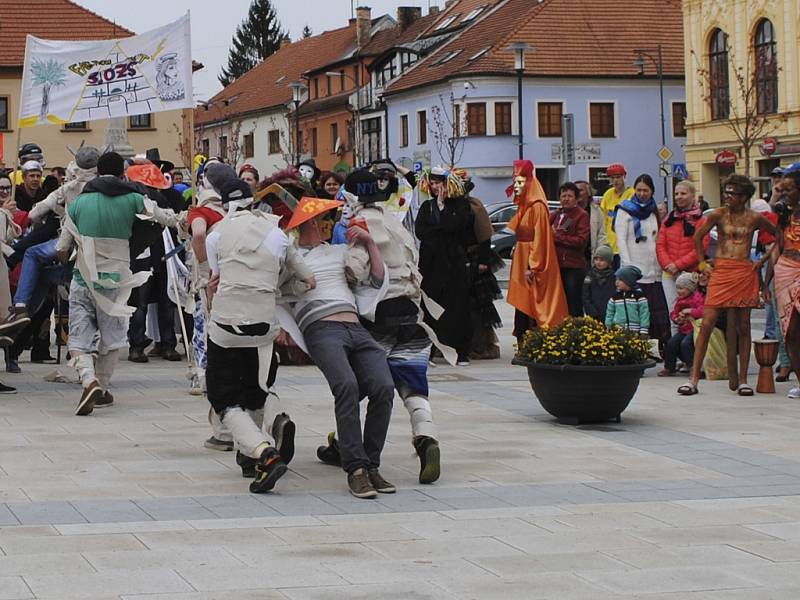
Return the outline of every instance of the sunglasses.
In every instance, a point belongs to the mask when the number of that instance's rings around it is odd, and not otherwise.
[[[724,196],[737,197],[741,197],[745,195],[745,194],[738,192],[734,190],[725,190],[724,192]]]
[[[12,188],[11,186],[0,186],[0,192],[10,192]]]

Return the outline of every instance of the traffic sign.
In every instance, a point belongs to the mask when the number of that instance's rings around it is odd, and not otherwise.
[[[422,172],[423,168],[423,163],[420,161],[414,162],[412,170],[416,173]]]
[[[674,163],[672,174],[673,178],[683,180],[688,179],[688,171],[684,163]]]
[[[663,146],[658,150],[657,155],[661,160],[663,162],[668,162],[673,155],[673,152],[667,146]]]
[[[764,139],[760,147],[761,154],[765,156],[770,156],[776,152],[777,148],[777,139],[770,137]]]

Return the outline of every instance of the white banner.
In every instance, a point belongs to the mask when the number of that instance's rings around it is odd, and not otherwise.
[[[192,66],[189,12],[173,23],[133,37],[98,41],[53,41],[27,36],[19,119],[19,127],[29,127],[42,124],[61,124],[151,113],[193,107],[192,88]]]

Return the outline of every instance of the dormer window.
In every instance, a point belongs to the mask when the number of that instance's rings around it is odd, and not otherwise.
[[[454,58],[459,54],[460,54],[462,50],[453,51],[446,53],[442,58],[432,64],[439,65],[444,64],[450,61]]]
[[[433,31],[439,31],[443,30],[447,28],[455,22],[462,13],[458,13],[449,17],[440,23]]]

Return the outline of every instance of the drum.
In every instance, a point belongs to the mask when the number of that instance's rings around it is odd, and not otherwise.
[[[773,367],[778,358],[779,342],[775,340],[756,340],[753,343],[755,357],[760,367],[756,391],[759,393],[775,393],[775,388],[773,376]]]

